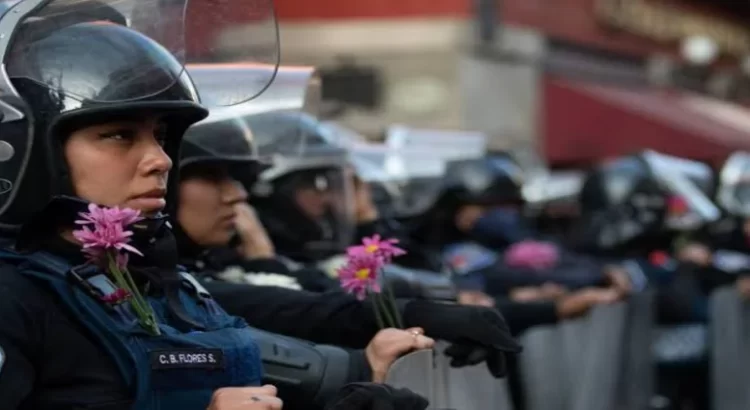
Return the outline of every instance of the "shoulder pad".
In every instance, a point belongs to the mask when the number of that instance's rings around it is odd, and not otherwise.
[[[443,260],[452,268],[455,273],[462,275],[478,271],[494,265],[498,262],[498,255],[494,252],[478,244],[469,242],[465,242],[448,246],[443,253]]]
[[[186,272],[181,271],[180,274],[183,280],[183,283],[187,285],[195,292],[197,296],[204,299],[208,299],[212,298],[209,292],[190,274]]]

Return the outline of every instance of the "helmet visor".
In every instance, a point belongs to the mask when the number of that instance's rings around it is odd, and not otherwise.
[[[716,221],[720,218],[720,212],[707,193],[708,188],[712,183],[712,171],[707,165],[697,162],[649,151],[642,155],[653,175],[667,195],[666,209],[667,213],[666,224],[668,228],[680,231],[696,229],[704,224]]]
[[[12,35],[0,38],[8,78],[22,79],[39,84],[82,103],[109,103],[139,100],[161,93],[188,76],[184,69],[193,65],[219,67],[234,76],[230,69],[240,63],[254,67],[252,81],[237,76],[233,78],[232,93],[215,94],[201,88],[212,84],[195,81],[197,95],[207,94],[204,104],[210,107],[234,105],[250,100],[262,92],[273,79],[279,59],[277,29],[272,0],[74,0],[26,0],[19,2],[0,0],[6,10],[0,22],[11,29]],[[12,87],[0,87],[1,92],[9,93]]]
[[[737,216],[744,217],[750,216],[750,154],[746,152],[737,152],[730,157],[725,164],[720,175],[720,181],[717,194],[718,200],[721,206],[730,213]]]

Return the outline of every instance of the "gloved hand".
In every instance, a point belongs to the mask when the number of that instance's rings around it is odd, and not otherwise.
[[[435,339],[447,340],[454,343],[444,353],[451,358],[451,365],[455,367],[474,365],[485,361],[491,374],[497,378],[504,377],[506,373],[505,362],[505,354],[518,354],[521,350],[521,346],[511,335],[510,330],[505,321],[496,309],[478,306],[470,306],[415,300],[407,303],[404,310],[404,321],[407,327],[418,326],[424,329],[425,334]]]
[[[368,383],[352,383],[343,387],[329,403],[326,407],[326,410],[425,410],[429,404],[425,398],[407,389],[398,389],[384,384]]]
[[[451,359],[450,363],[451,367],[460,367],[476,365],[484,361],[490,373],[496,378],[501,378],[507,376],[507,371],[505,354],[508,354],[500,350],[489,347],[479,346],[475,344],[465,343],[454,343],[443,352]]]

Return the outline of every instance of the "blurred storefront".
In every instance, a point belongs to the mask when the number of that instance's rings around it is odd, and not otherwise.
[[[504,1],[503,15],[506,22],[538,28],[548,40],[542,89],[542,149],[553,166],[582,166],[599,159],[647,148],[710,162],[722,161],[733,149],[750,149],[750,112],[739,105],[746,101],[748,74],[742,70],[750,53],[750,31],[742,21],[748,19],[750,7],[734,2],[631,0],[568,0],[551,3],[539,0]]]
[[[750,25],[742,24],[750,18],[750,3],[733,1],[683,0],[381,0],[373,3],[340,0],[275,0],[282,36],[282,62],[289,64],[318,64],[324,73],[324,93],[332,100],[345,101],[346,109],[328,108],[337,120],[374,138],[394,122],[421,127],[482,131],[490,136],[491,148],[535,147],[554,165],[583,165],[599,158],[641,148],[652,148],[709,161],[720,160],[728,150],[748,147],[742,109],[733,105],[750,101]],[[674,119],[680,111],[683,118],[695,117],[697,109],[702,117],[715,118],[699,127],[689,127]],[[732,121],[718,120],[704,107],[718,105],[732,110]],[[686,108],[676,100],[696,97],[711,103]],[[669,106],[670,114],[660,116],[640,107]],[[230,34],[243,35],[241,28]]]

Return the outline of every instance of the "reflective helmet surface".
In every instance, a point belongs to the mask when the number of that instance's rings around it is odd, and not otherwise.
[[[194,167],[202,165],[219,165],[225,167],[230,177],[240,182],[245,186],[251,186],[256,182],[260,172],[268,168],[268,163],[259,158],[253,139],[253,133],[244,117],[223,118],[213,121],[213,112],[208,118],[190,127],[183,138],[180,157],[180,168],[182,172],[190,171]]]
[[[519,166],[508,154],[490,154],[486,157],[454,161],[448,163],[444,184],[444,189],[447,195],[455,196],[460,203],[482,204],[521,203],[523,199],[521,190],[523,183],[523,172]]]
[[[165,151],[176,163],[181,135],[193,123],[205,117],[207,111],[199,105],[196,92],[181,66],[166,49],[143,35],[120,25],[84,22],[49,31],[25,44],[23,29],[6,60],[7,72],[14,87],[24,103],[26,111],[21,119],[2,123],[3,140],[14,146],[28,147],[28,151],[0,164],[0,175],[15,178],[12,189],[0,195],[0,202],[3,207],[0,220],[4,225],[13,225],[24,221],[46,204],[55,195],[74,195],[62,149],[65,138],[74,130],[90,125],[146,113],[158,113],[164,116],[166,127]],[[152,68],[140,76],[122,75],[144,67]]]
[[[205,0],[191,1],[189,9],[186,0],[0,0],[0,55],[2,59],[0,79],[0,224],[5,228],[14,228],[26,221],[54,197],[75,195],[62,149],[66,138],[72,132],[86,126],[147,115],[159,115],[165,128],[165,151],[176,164],[182,135],[188,127],[206,116],[206,109],[200,105],[201,97],[216,105],[232,105],[247,101],[265,89],[275,74],[278,58],[277,33],[271,0],[239,0],[232,5],[254,11],[243,24],[248,29],[266,25],[269,30],[254,30],[251,36],[255,42],[252,46],[241,41],[232,43],[232,55],[246,62],[268,62],[255,70],[254,81],[237,81],[231,90],[217,88],[197,90],[195,80],[205,85],[207,76],[215,74],[216,61],[230,54],[225,41],[212,36],[222,33],[227,19],[226,4]],[[235,81],[233,67],[218,67],[229,81]],[[197,56],[206,64],[189,66],[190,59]],[[202,28],[203,39],[189,31]],[[169,209],[176,202],[170,197],[167,201]],[[187,23],[186,18],[198,15],[197,19]],[[193,43],[201,38],[202,48]],[[173,196],[176,190],[169,188],[169,195]],[[177,181],[170,176],[170,185]]]

